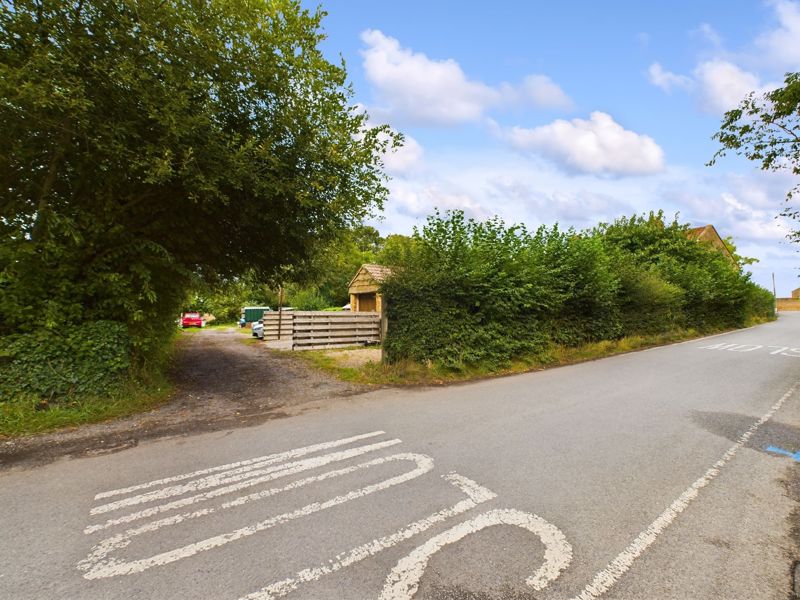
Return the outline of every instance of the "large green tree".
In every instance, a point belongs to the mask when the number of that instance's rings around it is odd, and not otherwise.
[[[800,177],[800,72],[786,73],[784,86],[760,95],[752,91],[736,108],[725,113],[720,129],[713,137],[722,144],[710,164],[730,150],[760,164],[761,168],[768,171],[788,171]],[[792,197],[800,188],[800,184],[796,184],[787,194],[787,202],[781,214],[792,219],[800,220],[800,209],[792,205]],[[800,229],[791,232],[788,238],[800,243]]]
[[[330,63],[320,52],[322,11],[306,11],[294,0],[0,0],[0,219],[0,336],[56,323],[109,319],[126,322],[140,341],[160,336],[151,323],[169,323],[193,277],[229,277],[246,272],[266,278],[313,255],[315,249],[381,207],[386,194],[381,154],[400,140],[385,128],[368,128],[365,115],[353,108],[344,66]]]

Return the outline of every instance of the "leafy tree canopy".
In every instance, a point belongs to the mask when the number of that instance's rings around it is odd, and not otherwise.
[[[140,341],[153,333],[148,323],[170,323],[192,277],[234,277],[247,271],[266,278],[313,255],[315,248],[381,207],[385,194],[381,154],[401,141],[386,128],[367,128],[366,116],[352,107],[344,66],[327,62],[320,51],[322,11],[305,11],[297,0],[0,0],[0,225],[0,335],[58,323],[105,319],[127,321]]]
[[[710,164],[730,150],[760,164],[762,170],[773,171],[787,170],[800,177],[800,72],[786,74],[784,86],[761,95],[751,92],[736,109],[726,112],[719,131],[713,137],[723,146],[716,153]],[[800,210],[790,205],[793,194],[800,188],[798,183],[787,193],[787,204],[781,214],[796,220],[800,219]],[[788,237],[794,241],[800,242],[800,230],[794,230]]]

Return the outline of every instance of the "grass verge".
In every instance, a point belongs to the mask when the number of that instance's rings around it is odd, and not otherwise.
[[[466,365],[457,370],[432,362],[425,364],[409,360],[388,364],[369,362],[360,366],[344,366],[337,360],[335,351],[306,351],[295,354],[311,365],[342,380],[361,384],[402,386],[441,385],[479,379],[517,374],[578,363],[716,334],[724,331],[700,331],[689,329],[653,335],[634,335],[615,340],[608,340],[571,347],[551,345],[538,355],[519,357],[503,367],[494,369],[481,365]],[[767,320],[753,321],[748,326],[757,325]]]
[[[66,427],[70,427],[122,417],[148,410],[164,401],[171,393],[171,385],[163,375],[128,381],[120,385],[117,390],[104,397],[73,398],[51,403],[46,402],[34,397],[23,398],[0,403],[0,437],[16,437],[40,433]]]
[[[102,396],[70,397],[49,401],[32,395],[24,397],[0,401],[0,439],[30,435],[123,417],[149,410],[169,399],[173,387],[165,373],[185,331],[176,333],[168,358],[161,368],[152,368],[145,372],[134,375],[118,384],[109,394]]]

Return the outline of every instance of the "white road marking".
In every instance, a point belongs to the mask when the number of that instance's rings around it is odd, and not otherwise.
[[[111,537],[97,544],[86,558],[78,564],[78,568],[85,571],[84,579],[97,579],[142,572],[152,567],[165,565],[255,534],[280,524],[340,505],[352,500],[407,482],[432,470],[434,465],[433,460],[425,455],[407,453],[374,460],[370,464],[380,464],[393,460],[409,460],[415,462],[417,466],[413,470],[335,497],[324,502],[315,502],[293,511],[281,514],[231,532],[215,536],[146,558],[132,561],[123,561],[112,558],[106,559],[108,555],[129,545],[132,537],[189,519],[213,513],[215,509],[209,508],[152,522]]]
[[[273,480],[323,466],[335,462],[345,460],[400,443],[400,440],[391,440],[384,442],[355,448],[299,461],[264,471],[250,472],[248,476],[263,472],[268,474],[236,483],[153,507],[116,518],[108,520],[104,523],[87,526],[83,532],[87,534],[116,525],[137,520],[228,494]],[[309,478],[308,482],[318,479]]]
[[[243,467],[227,473],[212,475],[183,484],[164,488],[129,497],[96,507],[90,510],[91,515],[102,514],[126,507],[168,498],[191,492],[236,482],[260,475],[268,475],[277,473],[276,477],[295,473],[300,471],[325,465],[331,462],[342,460],[402,443],[398,438],[334,453],[293,462],[280,464],[261,469],[261,464]]]
[[[768,353],[771,355],[779,355],[796,358],[800,358],[800,348],[792,348],[784,346],[778,346],[770,345],[766,346],[758,344],[716,343],[705,346],[698,346],[698,349],[715,350],[737,352],[751,352],[757,350],[775,348],[779,349]]]
[[[271,600],[285,595],[296,589],[302,584],[317,580],[326,575],[361,561],[416,535],[447,519],[465,512],[496,497],[494,493],[471,480],[455,473],[450,473],[442,477],[464,492],[469,497],[452,506],[413,523],[391,534],[357,547],[345,553],[338,555],[331,561],[318,567],[308,568],[297,573],[295,577],[275,582],[239,600]]]
[[[740,344],[732,343],[727,344],[723,343],[717,343],[711,345],[705,346],[701,346],[700,349],[723,350],[730,350],[738,346]]]
[[[773,352],[770,352],[771,355],[779,354],[783,352],[784,351],[789,349],[789,347],[783,346],[782,347],[776,346],[768,346],[768,348],[777,348],[779,349]]]
[[[698,495],[700,490],[709,484],[748,441],[761,425],[770,420],[773,416],[793,394],[800,384],[796,382],[760,419],[753,424],[721,458],[687,489],[638,536],[635,540],[601,571],[596,574],[592,582],[577,596],[571,600],[594,600],[609,590],[629,569],[633,563],[657,538]]]
[[[753,344],[741,344],[734,348],[730,351],[743,352],[750,352],[764,347],[763,345]]]
[[[164,478],[123,488],[102,492],[95,495],[95,500],[111,497],[175,482],[222,471],[228,471],[239,467],[261,463],[265,465],[303,456],[321,450],[325,450],[385,434],[383,430],[367,433],[333,441],[316,444],[278,453],[235,462],[204,469],[185,474]]]
[[[400,560],[388,576],[379,600],[411,600],[418,590],[420,581],[431,556],[446,546],[488,527],[499,525],[511,525],[523,528],[537,535],[545,546],[544,563],[535,573],[526,579],[526,584],[537,591],[543,589],[552,581],[570,564],[572,557],[572,549],[561,531],[553,525],[537,515],[510,509],[498,509],[481,514],[431,538]]]

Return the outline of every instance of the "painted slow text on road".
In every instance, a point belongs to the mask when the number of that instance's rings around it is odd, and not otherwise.
[[[267,530],[399,486],[434,471],[434,460],[427,455],[404,452],[378,457],[307,476],[303,473],[391,448],[401,443],[399,439],[375,440],[386,432],[376,431],[368,433],[169,477],[97,494],[94,499],[102,502],[90,510],[90,515],[102,518],[84,529],[86,535],[112,531],[122,526],[128,527],[97,542],[78,566],[86,579],[103,579],[140,573],[207,552]],[[140,558],[123,559],[116,556],[136,538],[192,521],[197,521],[252,502],[264,500],[302,487],[394,463],[409,466],[405,472],[324,500],[310,503],[242,527]],[[494,509],[463,521],[424,542],[398,563],[388,576],[380,596],[380,600],[410,600],[416,592],[429,558],[442,548],[488,527],[499,525],[517,526],[536,535],[545,547],[544,557],[525,582],[532,589],[541,590],[558,577],[572,560],[572,547],[556,527],[538,515],[511,509]],[[464,498],[398,530],[345,551],[326,561],[270,583],[239,600],[267,600],[288,594],[299,587],[364,560],[496,498],[496,494],[467,477],[452,472],[442,475],[443,479],[464,494]],[[293,476],[301,477],[282,485],[238,495],[242,491]],[[369,439],[371,443],[347,447]]]
[[[784,356],[794,358],[800,358],[800,348],[795,348],[787,346],[752,344],[720,343],[716,343],[697,347],[701,350],[714,350],[747,353],[752,352],[763,353],[767,353],[774,356]]]

